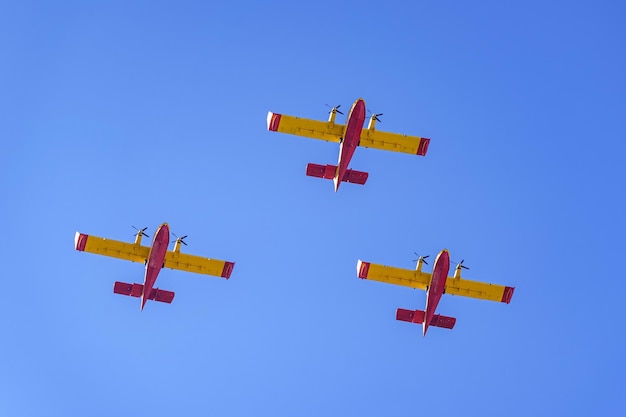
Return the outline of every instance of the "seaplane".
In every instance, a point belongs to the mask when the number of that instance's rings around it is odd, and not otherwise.
[[[187,236],[177,237],[172,251],[168,250],[170,235],[170,230],[167,223],[163,223],[156,229],[151,246],[141,245],[142,237],[149,237],[145,232],[147,228],[137,229],[134,244],[75,232],[75,250],[93,253],[145,264],[145,271],[143,284],[133,283],[133,284],[116,281],[113,289],[114,293],[134,297],[141,298],[140,310],[143,310],[147,300],[169,303],[173,301],[175,293],[154,287],[157,278],[162,268],[167,268],[220,277],[229,279],[236,263],[181,253],[181,245],[187,245],[184,240]]]
[[[345,125],[335,123],[336,114],[344,114],[339,110],[340,105],[333,107],[329,113],[329,118],[327,122],[269,112],[267,118],[268,131],[273,131],[323,140],[340,144],[338,165],[321,165],[309,163],[306,169],[306,175],[320,178],[333,180],[336,192],[341,182],[345,182],[364,185],[367,180],[369,173],[353,170],[348,168],[351,159],[358,146],[425,156],[431,139],[427,138],[379,131],[375,129],[376,122],[380,122],[379,114],[372,114],[367,128],[363,128],[366,117],[366,108],[364,98],[359,98],[353,104],[348,114]]]
[[[398,308],[396,312],[396,320],[419,324],[422,324],[424,337],[430,326],[451,329],[455,326],[456,318],[435,314],[439,302],[443,294],[457,295],[500,302],[509,304],[516,288],[512,287],[461,279],[461,269],[468,269],[462,261],[457,264],[453,277],[448,277],[450,263],[449,250],[443,249],[437,256],[434,263],[432,273],[427,273],[422,271],[423,264],[428,264],[425,259],[429,256],[418,257],[416,269],[412,270],[370,263],[358,259],[357,266],[357,274],[359,278],[383,282],[425,290],[427,294],[425,310],[410,310]]]

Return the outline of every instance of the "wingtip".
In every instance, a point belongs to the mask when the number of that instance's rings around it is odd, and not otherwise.
[[[280,125],[281,114],[274,113],[272,112],[268,112],[267,121],[267,127],[269,131],[277,131],[278,129],[279,123]]]
[[[222,271],[221,276],[222,277],[228,279],[229,279],[231,275],[235,265],[235,262],[224,261],[224,266]]]
[[[514,293],[515,289],[515,287],[506,286],[503,292],[503,296],[502,297],[501,302],[508,304],[510,303]]]
[[[369,270],[370,264],[369,262],[365,262],[361,260],[358,260],[357,265],[357,274],[358,278],[365,279],[367,279]]]
[[[84,251],[87,243],[88,235],[83,234],[77,231],[75,235],[75,250],[80,251]]]

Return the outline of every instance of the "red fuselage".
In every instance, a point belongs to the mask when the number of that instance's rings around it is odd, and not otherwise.
[[[160,271],[164,265],[164,261],[169,243],[169,227],[167,223],[163,223],[157,230],[155,234],[146,265],[145,275],[144,280],[143,293],[141,297],[141,310],[143,310],[145,304],[152,290]]]
[[[339,186],[345,175],[352,157],[359,143],[361,133],[365,119],[365,104],[364,100],[360,98],[354,102],[349,112],[342,140],[340,146],[339,159],[336,174],[334,178],[335,191],[337,191]]]
[[[423,323],[423,335],[425,335],[429,325],[434,315],[439,302],[444,292],[450,264],[449,253],[445,248],[438,255],[434,263],[431,283],[427,291],[427,296],[425,312],[425,317]]]

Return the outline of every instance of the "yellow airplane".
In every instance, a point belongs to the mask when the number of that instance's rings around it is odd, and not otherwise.
[[[168,250],[170,230],[167,223],[163,223],[157,229],[151,246],[142,246],[141,241],[143,236],[148,237],[145,233],[146,228],[137,231],[134,244],[75,232],[75,250],[118,258],[134,262],[143,262],[145,265],[144,284],[133,283],[115,282],[114,287],[114,293],[141,298],[141,311],[143,309],[147,300],[151,300],[168,303],[172,302],[175,294],[174,292],[153,288],[161,268],[168,268],[221,277],[228,279],[234,267],[234,262],[230,262],[181,253],[181,244],[187,245],[184,241],[185,236],[176,239],[173,252]]]
[[[431,139],[421,137],[385,132],[375,130],[376,123],[382,114],[372,114],[367,128],[363,128],[366,110],[364,100],[360,97],[353,104],[348,115],[346,125],[335,124],[336,113],[343,114],[339,109],[339,105],[331,109],[328,122],[319,121],[269,112],[267,118],[268,130],[319,139],[340,144],[338,165],[320,165],[309,163],[306,170],[306,175],[326,179],[333,179],[336,192],[341,182],[365,184],[369,173],[348,169],[348,166],[357,146],[379,149],[425,156]]]
[[[429,326],[452,329],[456,322],[456,318],[434,314],[441,297],[444,293],[500,302],[509,304],[516,288],[512,287],[461,279],[461,269],[469,269],[464,266],[462,260],[456,267],[453,278],[448,277],[450,262],[448,250],[444,249],[437,255],[433,268],[432,274],[421,271],[423,264],[428,264],[425,260],[428,256],[418,257],[416,270],[411,270],[375,264],[358,260],[357,267],[358,278],[372,280],[426,290],[427,296],[425,311],[419,310],[407,310],[399,308],[396,313],[396,319],[423,325],[423,335],[425,336]]]

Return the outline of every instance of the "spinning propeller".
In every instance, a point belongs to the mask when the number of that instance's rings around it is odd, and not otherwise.
[[[337,105],[333,107],[332,107],[327,104],[324,104],[328,107],[332,109],[328,112],[330,113],[334,111],[335,112],[339,114],[343,115],[344,113],[338,110],[341,106],[342,105]]]
[[[427,265],[428,265],[428,263],[425,259],[429,258],[429,255],[423,256],[418,255],[415,251],[414,253],[418,258],[413,260],[413,262],[418,262],[420,261]]]
[[[379,118],[379,116],[383,116],[383,113],[371,113],[368,109],[368,113],[369,111],[371,114],[370,117],[371,117],[375,120],[380,123],[382,121]]]
[[[176,242],[179,242],[187,246],[187,243],[183,240],[188,237],[187,235],[180,237],[179,237],[174,233],[172,231],[172,235],[176,238]]]
[[[459,267],[464,269],[469,270],[469,268],[463,265],[464,260],[462,260],[457,264],[457,268]]]
[[[149,237],[150,236],[145,233],[145,230],[147,230],[147,227],[142,228],[144,229],[139,229],[134,226],[130,226],[132,227],[138,232],[134,234],[136,235],[134,236],[140,235],[145,237]]]

